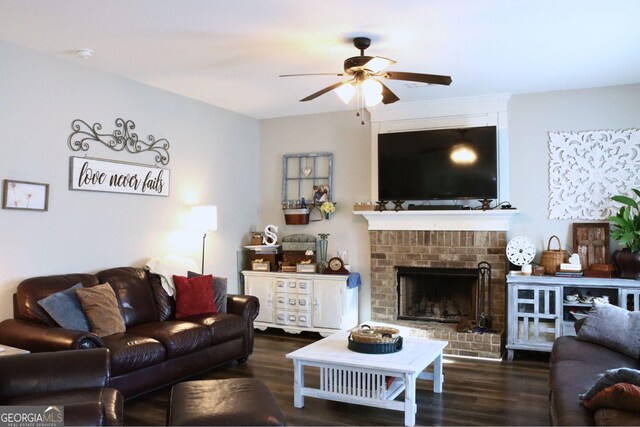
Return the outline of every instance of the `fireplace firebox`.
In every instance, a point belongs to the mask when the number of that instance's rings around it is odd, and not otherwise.
[[[439,322],[458,323],[464,318],[473,322],[477,320],[479,292],[479,270],[466,268],[436,268],[414,267],[397,267],[398,319]]]

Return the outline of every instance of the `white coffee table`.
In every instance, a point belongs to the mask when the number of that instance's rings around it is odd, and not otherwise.
[[[444,378],[442,367],[443,350],[448,342],[421,338],[403,337],[403,348],[399,352],[388,354],[366,354],[354,352],[347,348],[349,332],[339,332],[288,354],[285,356],[293,360],[294,370],[294,406],[300,408],[304,406],[304,396],[390,409],[405,412],[405,426],[415,425],[416,401],[416,378],[433,380],[433,391],[441,394]],[[304,378],[304,366],[320,367],[320,383],[318,388],[305,387]],[[423,372],[433,362],[434,373]],[[404,391],[404,401],[393,400]],[[388,386],[387,383],[389,378],[395,378]]]

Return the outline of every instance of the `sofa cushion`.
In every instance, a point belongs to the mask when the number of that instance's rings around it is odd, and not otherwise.
[[[212,339],[212,344],[216,344],[229,341],[235,339],[244,337],[244,334],[247,330],[247,326],[246,319],[239,315],[226,313],[225,314],[219,313],[214,315],[208,314],[204,314],[185,317],[182,320],[196,323],[208,327],[211,333]]]
[[[640,357],[640,312],[632,312],[611,304],[594,303],[593,307],[590,311],[584,323],[576,335],[578,339],[597,343],[637,359]]]
[[[158,341],[153,338],[126,333],[120,333],[104,337],[103,340],[105,347],[109,349],[111,357],[111,376],[114,377],[120,375],[163,362],[166,358],[166,354],[165,347]]]
[[[211,345],[211,332],[205,327],[196,323],[173,320],[174,321],[153,322],[131,328],[127,332],[137,335],[151,337],[163,344],[165,348],[167,359],[193,352]]]
[[[637,426],[640,422],[640,414],[637,412],[608,408],[599,408],[594,414],[594,420],[596,425],[601,426]]]
[[[38,301],[38,303],[56,322],[60,326],[67,329],[83,331],[90,331],[90,326],[88,320],[85,315],[81,305],[76,295],[75,290],[83,286],[79,283],[66,290],[54,293],[45,298]]]
[[[89,288],[82,288],[76,289],[76,294],[88,319],[91,326],[91,330],[99,336],[103,337],[117,333],[122,333],[126,330],[114,291],[108,283],[106,283]]]
[[[213,286],[214,298],[215,304],[219,313],[227,313],[227,278],[213,276]],[[194,277],[201,276],[201,274],[189,271],[187,277],[190,278]]]
[[[640,412],[640,387],[636,385],[627,383],[617,383],[599,392],[591,399],[582,401],[586,407],[594,411],[600,408],[609,408]]]
[[[204,314],[217,314],[217,307],[215,306],[212,283],[212,275],[207,275],[190,278],[174,275],[173,279],[176,289],[176,318],[181,318],[193,315]]]
[[[593,413],[581,404],[581,401],[577,398],[577,394],[583,389],[581,387],[577,387],[567,384],[567,385],[551,391],[550,396],[550,407],[551,425],[577,426],[582,425],[593,425]]]
[[[146,271],[140,268],[124,267],[105,270],[96,274],[102,283],[108,282],[115,291],[121,310],[124,321],[127,328],[137,325],[149,322],[153,322],[159,320],[158,314],[156,310],[155,300],[152,289],[149,283]]]
[[[68,274],[66,275],[58,275],[37,277],[26,279],[19,284],[16,292],[18,312],[15,318],[53,326],[58,326],[55,322],[37,302],[56,292],[65,290],[79,283],[86,287],[94,286],[99,283],[96,276],[88,274]]]

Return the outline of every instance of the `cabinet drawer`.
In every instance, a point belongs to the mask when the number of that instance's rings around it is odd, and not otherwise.
[[[276,304],[276,308],[282,309],[295,310],[308,310],[310,306],[311,302],[311,296],[307,295],[291,293],[276,293],[276,296],[275,300]]]
[[[311,294],[311,280],[298,280],[292,279],[276,278],[276,292],[287,292],[292,293]]]
[[[300,326],[307,327],[311,326],[311,313],[306,311],[300,312],[296,311],[282,310],[276,310],[275,322],[276,324],[294,326]]]

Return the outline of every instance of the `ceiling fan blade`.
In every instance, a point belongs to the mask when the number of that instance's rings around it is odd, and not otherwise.
[[[386,104],[390,104],[395,102],[399,100],[399,99],[384,83],[380,82],[382,86],[382,103],[386,105]]]
[[[431,84],[446,85],[450,85],[452,81],[450,76],[427,74],[394,71],[390,71],[382,74],[385,77],[389,79],[396,80],[410,81],[426,83]]]
[[[335,89],[344,84],[349,82],[349,80],[344,81],[338,82],[334,84],[324,88],[319,91],[312,94],[300,100],[300,102],[304,102],[312,100],[326,93]]]
[[[304,73],[300,74],[287,74],[277,76],[279,77],[286,77],[305,76],[318,76],[323,75],[338,76],[342,76],[345,74],[341,73]]]
[[[390,66],[396,63],[394,60],[382,57],[376,56],[363,65],[363,68],[370,70],[374,73],[377,73]]]

